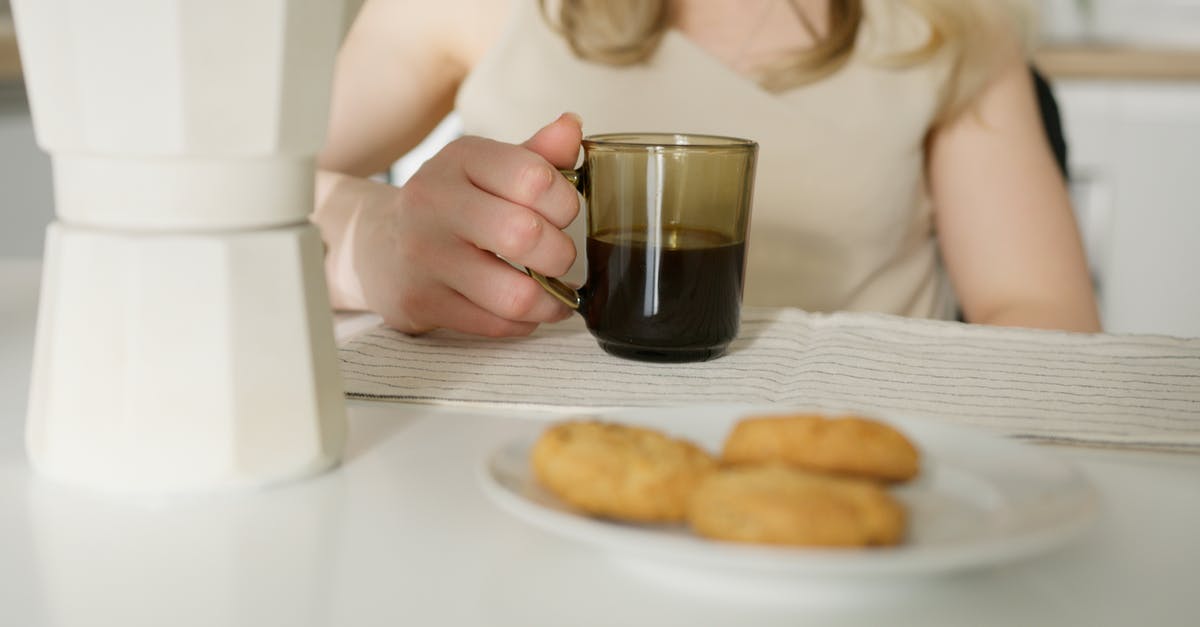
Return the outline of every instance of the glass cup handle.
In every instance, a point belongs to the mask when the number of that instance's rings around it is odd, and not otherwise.
[[[582,299],[578,291],[556,278],[547,277],[526,267],[524,271],[552,296],[573,310],[578,311],[582,304]],[[583,168],[577,169],[559,169],[559,171],[578,191],[582,192]]]

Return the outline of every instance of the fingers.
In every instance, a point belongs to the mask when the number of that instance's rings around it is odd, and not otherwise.
[[[549,276],[560,276],[566,273],[575,261],[576,249],[570,237],[539,214],[524,207],[473,189],[459,190],[456,211],[447,214],[446,219],[452,221],[451,229],[462,238],[480,248]]]
[[[386,276],[370,281],[368,302],[391,326],[413,334],[440,327],[489,336],[528,335],[538,323],[559,321],[571,315],[571,311],[543,290],[535,281],[496,256],[549,276],[562,276],[575,261],[576,251],[570,237],[561,230],[574,220],[580,208],[577,190],[556,169],[575,165],[582,134],[578,116],[563,114],[520,147],[471,136],[454,141],[423,166],[402,189],[395,191],[397,202],[384,212],[367,248],[379,250],[370,263],[386,263]]]
[[[448,286],[479,307],[501,318],[513,321],[538,323],[557,322],[571,315],[571,310],[550,295],[530,277],[486,251],[476,249],[462,255],[459,263],[451,264],[442,267],[439,278]]]
[[[564,113],[552,123],[541,129],[532,137],[521,145],[526,148],[536,153],[557,168],[573,168],[577,160],[582,138],[582,120],[578,114],[572,113]]]
[[[384,318],[386,324],[401,331],[409,333],[423,333],[438,328],[444,328],[464,333],[491,337],[526,336],[538,327],[535,322],[514,321],[500,317],[478,306],[465,297],[445,286],[439,286],[422,292],[424,301],[420,303],[413,303],[412,311],[407,315],[398,311]]]
[[[564,228],[572,222],[579,210],[578,196],[574,187],[549,163],[534,152],[515,146],[480,138],[464,138],[462,167],[468,180],[476,187],[493,195],[534,210],[557,228]]]

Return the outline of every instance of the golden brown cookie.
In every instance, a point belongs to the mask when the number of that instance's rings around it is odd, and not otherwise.
[[[678,522],[684,519],[688,499],[696,484],[717,465],[711,455],[694,445],[651,429],[591,420],[566,422],[550,426],[537,441],[531,455],[534,472],[540,483],[564,501],[592,515],[622,520],[642,522]]]
[[[727,541],[781,545],[847,547],[895,545],[903,539],[906,519],[905,509],[880,484],[867,480],[817,474],[782,465],[727,468],[707,476],[694,491],[689,508],[688,523],[697,535]]]
[[[898,431],[884,423],[857,417],[826,418],[816,415],[753,416],[737,423],[725,442],[721,461],[733,465],[781,462],[810,470],[893,481],[904,481],[916,476],[919,470],[919,455],[914,445]]]

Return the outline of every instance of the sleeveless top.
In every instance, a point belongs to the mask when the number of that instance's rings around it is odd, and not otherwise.
[[[925,180],[924,141],[938,109],[938,96],[950,67],[943,57],[898,70],[877,62],[885,55],[914,49],[925,42],[929,27],[916,13],[893,0],[867,0],[853,58],[837,72],[816,82],[781,93],[767,92],[756,82],[728,68],[676,30],[667,30],[654,54],[643,64],[616,67],[579,59],[542,16],[536,0],[514,0],[511,16],[499,39],[468,76],[457,94],[456,108],[466,133],[519,144],[566,110],[581,114],[586,134],[651,131],[699,133],[749,138],[760,144],[749,235],[744,304],[755,306],[790,306],[812,311],[873,311],[916,317],[952,318],[955,304],[934,240],[932,209]],[[568,228],[582,252],[583,218]],[[575,267],[565,278],[582,281],[582,267]]]

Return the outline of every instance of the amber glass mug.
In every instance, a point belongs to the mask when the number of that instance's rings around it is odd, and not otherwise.
[[[588,266],[586,283],[577,290],[557,280],[526,270],[550,293],[581,314],[602,348],[613,355],[645,361],[672,362],[703,361],[721,356],[738,333],[748,230],[758,145],[750,140],[706,135],[657,133],[591,135],[583,141],[584,159],[579,169],[562,171],[581,193],[587,221],[586,261]]]

